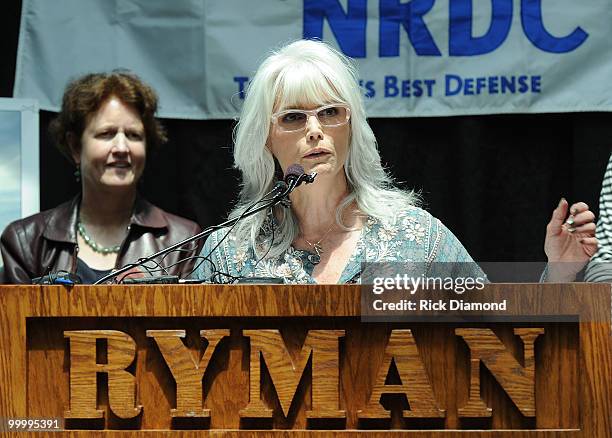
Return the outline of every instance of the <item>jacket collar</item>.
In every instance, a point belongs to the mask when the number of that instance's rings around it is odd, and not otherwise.
[[[77,244],[76,230],[80,200],[80,193],[70,201],[64,203],[49,211],[47,218],[43,235],[48,240]],[[161,229],[168,227],[168,222],[162,210],[147,201],[139,195],[137,195],[135,201],[133,212],[130,221],[130,225],[136,225],[144,228]]]
[[[78,208],[80,201],[80,195],[77,195],[70,201],[64,203],[53,209],[48,211],[48,213],[43,235],[46,239],[54,241],[66,242],[76,244],[77,242],[76,231],[76,227],[78,215]]]
[[[133,225],[137,225],[146,228],[156,228],[154,229],[168,228],[169,225],[165,216],[162,210],[147,201],[139,195],[137,194],[132,215],[130,222]]]

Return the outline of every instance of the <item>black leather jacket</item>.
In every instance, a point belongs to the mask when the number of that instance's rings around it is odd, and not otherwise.
[[[76,198],[57,207],[14,222],[7,226],[0,239],[0,249],[4,265],[0,283],[30,283],[31,279],[62,270],[75,273],[77,268],[77,258],[78,250],[76,229],[80,197]],[[168,213],[137,196],[130,222],[130,230],[121,246],[116,263],[117,268],[149,255],[200,232],[199,224]],[[192,253],[174,252],[165,257],[162,263],[171,275],[186,275],[193,267],[193,261],[172,266],[175,262],[192,255],[198,255],[203,242],[188,246],[196,249]]]

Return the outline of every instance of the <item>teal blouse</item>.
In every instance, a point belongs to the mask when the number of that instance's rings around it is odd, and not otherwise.
[[[412,264],[411,275],[463,277],[486,277],[459,241],[443,223],[419,207],[409,207],[396,215],[391,221],[383,221],[370,217],[366,220],[355,249],[341,275],[339,283],[361,283],[363,263]],[[229,283],[238,277],[273,277],[282,278],[285,284],[317,284],[311,275],[316,265],[311,262],[312,256],[311,252],[290,247],[283,253],[276,257],[267,257],[259,261],[251,245],[243,241],[237,242],[236,236],[227,229],[222,229],[215,232],[207,239],[201,253],[202,261],[194,276],[205,281]],[[271,231],[265,226],[262,232],[263,242],[269,242]]]

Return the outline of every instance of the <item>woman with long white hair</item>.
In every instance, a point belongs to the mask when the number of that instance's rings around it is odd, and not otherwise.
[[[485,276],[459,241],[441,222],[419,207],[417,195],[396,187],[382,165],[375,137],[367,121],[356,71],[350,60],[324,42],[302,40],[290,44],[273,53],[262,63],[248,87],[242,112],[235,133],[234,160],[242,175],[242,186],[239,202],[229,217],[238,217],[254,202],[265,196],[292,164],[301,165],[307,173],[317,172],[315,183],[298,187],[290,195],[291,207],[276,206],[272,212],[262,212],[241,220],[233,228],[216,231],[206,242],[202,254],[206,259],[196,273],[202,279],[217,282],[231,282],[239,278],[258,277],[280,278],[286,283],[344,283],[361,281],[361,262],[414,262],[419,275],[431,275],[433,267],[452,261],[451,276]]]

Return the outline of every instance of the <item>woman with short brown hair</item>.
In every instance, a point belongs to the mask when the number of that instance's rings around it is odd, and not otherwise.
[[[143,172],[148,150],[167,141],[164,129],[155,117],[158,99],[155,91],[134,74],[126,72],[88,74],[71,82],[64,92],[61,112],[50,126],[50,132],[58,148],[76,167],[75,175],[81,183],[81,193],[72,200],[55,208],[12,223],[3,231],[0,247],[4,263],[4,283],[28,283],[33,278],[43,276],[51,272],[66,271],[77,275],[86,283],[92,283],[114,269],[149,255],[199,232],[200,228],[196,223],[170,214],[149,203],[138,195],[137,184]],[[149,265],[150,274],[187,274],[193,263],[179,263],[186,255],[181,251],[168,255],[163,261],[164,268]]]

